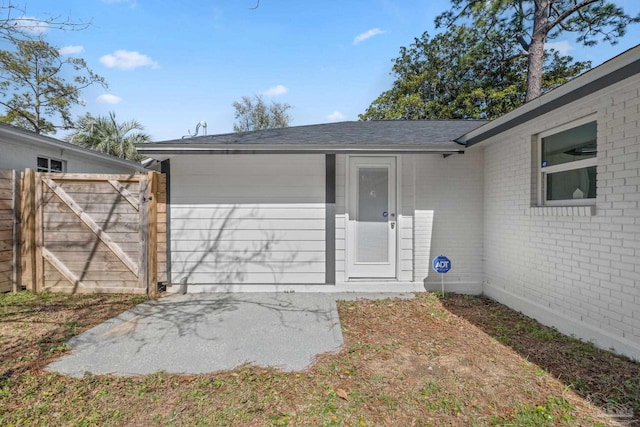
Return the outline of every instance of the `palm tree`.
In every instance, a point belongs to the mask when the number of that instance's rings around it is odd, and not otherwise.
[[[108,117],[102,116],[95,117],[88,113],[80,118],[74,126],[75,130],[64,139],[68,142],[121,158],[136,161],[140,161],[143,157],[137,153],[135,144],[142,143],[147,143],[151,141],[151,136],[143,132],[144,128],[138,121],[132,120],[118,123],[114,112],[110,112]]]

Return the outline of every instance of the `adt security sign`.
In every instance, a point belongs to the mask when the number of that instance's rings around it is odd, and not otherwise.
[[[432,262],[433,269],[437,272],[441,274],[442,289],[442,293],[444,296],[444,273],[447,273],[451,268],[451,262],[445,255],[441,255],[434,258]]]
[[[451,268],[451,261],[445,256],[441,255],[435,258],[434,258],[432,263],[433,267],[434,270],[439,273],[447,273]]]

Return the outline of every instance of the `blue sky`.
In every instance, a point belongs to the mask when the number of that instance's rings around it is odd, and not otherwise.
[[[95,115],[104,115],[113,110],[119,120],[138,119],[155,140],[181,138],[201,120],[207,121],[209,134],[231,132],[234,120],[233,102],[259,93],[268,101],[286,102],[291,105],[292,126],[335,121],[355,120],[381,92],[390,88],[393,78],[389,74],[393,58],[397,57],[401,46],[407,46],[425,31],[434,34],[433,18],[448,7],[450,1],[438,0],[261,0],[256,10],[256,0],[167,1],[163,0],[29,0],[26,5],[14,0],[13,4],[25,9],[25,16],[68,18],[73,21],[92,22],[85,30],[65,32],[49,29],[45,31],[45,39],[66,53],[83,57],[94,71],[106,78],[110,88],[91,87],[82,93],[87,105],[74,109],[74,117],[89,112]],[[577,59],[591,59],[594,66],[640,43],[640,24],[629,28],[627,35],[616,45],[600,44],[594,48],[580,47],[571,36],[557,40],[559,46]],[[640,14],[640,2],[636,0],[616,0],[629,14]]]

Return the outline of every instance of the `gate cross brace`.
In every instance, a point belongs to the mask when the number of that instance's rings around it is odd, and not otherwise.
[[[111,238],[71,197],[51,179],[46,178],[42,180],[80,219],[91,231],[95,233],[98,238],[109,248],[116,257],[120,259],[137,278],[139,275],[138,267],[129,257]]]
[[[111,184],[113,188],[117,191],[131,204],[133,208],[139,211],[139,202],[119,181],[115,180],[108,180],[109,184]]]
[[[45,247],[42,247],[42,253],[43,257],[62,275],[69,281],[73,283],[74,286],[78,286],[86,288],[83,282],[71,271],[52,253]]]

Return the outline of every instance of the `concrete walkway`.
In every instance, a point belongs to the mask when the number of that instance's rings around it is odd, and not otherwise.
[[[327,352],[336,352],[342,347],[343,339],[335,301],[341,299],[398,297],[411,298],[413,294],[373,294],[263,293],[201,294],[169,295],[158,300],[144,303],[70,340],[71,352],[50,364],[48,370],[77,377],[89,372],[94,374],[141,375],[162,371],[173,373],[199,374],[232,369],[244,363],[267,367],[275,367],[285,371],[303,370],[311,365],[317,355]]]
[[[82,376],[86,371],[94,374],[139,375],[162,371],[174,373],[205,373],[231,369],[245,363],[276,367],[286,371],[301,370],[309,366],[317,354],[338,351],[343,343],[335,300],[325,294],[201,294],[171,295],[142,304],[70,340],[72,352],[51,363],[46,369],[74,376]]]

